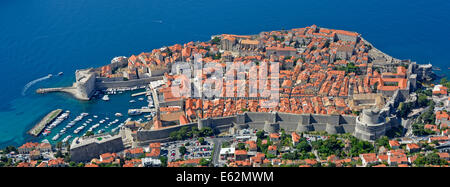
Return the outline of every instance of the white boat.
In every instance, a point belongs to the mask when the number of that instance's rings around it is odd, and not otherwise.
[[[138,98],[139,101],[143,101],[145,99],[143,98]]]
[[[74,129],[74,134],[78,134],[79,132],[85,128],[85,126],[82,126],[78,127],[75,131]]]
[[[63,121],[68,118],[70,111],[66,111],[66,112],[57,117],[46,129],[48,131],[49,131],[58,125]]]
[[[46,130],[42,133],[45,137],[46,136],[52,132],[50,130]]]
[[[137,102],[135,100],[131,100],[128,102],[132,103]]]
[[[73,136],[69,135],[63,139],[62,142],[66,143],[67,142],[68,142],[70,138],[73,138],[71,137]]]
[[[117,117],[119,117],[124,116],[120,113],[115,113],[116,118]]]
[[[58,139],[59,139],[60,135],[59,133],[53,137],[52,140],[55,141]]]
[[[139,110],[133,109],[129,111],[128,114],[129,115],[139,115],[143,113]]]
[[[108,95],[104,95],[102,98],[102,100],[107,101],[109,101],[109,96]]]
[[[63,74],[63,72],[59,72],[57,75],[59,76]]]

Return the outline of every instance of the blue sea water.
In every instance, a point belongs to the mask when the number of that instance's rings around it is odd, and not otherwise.
[[[441,68],[440,74],[448,74],[450,55],[450,37],[448,33],[450,29],[450,2],[445,0],[412,1],[400,0],[395,1],[355,0],[295,0],[289,1],[279,0],[137,0],[1,0],[0,4],[0,130],[0,148],[9,145],[19,145],[27,141],[37,141],[41,139],[29,137],[25,132],[50,111],[57,108],[71,111],[71,120],[80,113],[85,112],[102,117],[108,116],[112,119],[115,112],[125,113],[129,107],[141,107],[139,103],[133,104],[127,103],[131,98],[130,93],[112,96],[110,101],[95,100],[86,102],[78,101],[65,94],[59,93],[40,95],[34,93],[35,89],[42,87],[69,86],[74,80],[74,71],[80,68],[95,67],[107,64],[114,56],[128,56],[168,45],[193,41],[202,41],[209,40],[211,35],[224,33],[241,34],[253,34],[265,31],[295,28],[309,26],[313,24],[323,27],[355,31],[360,33],[380,50],[400,59],[410,59],[419,63],[430,63]],[[22,96],[26,84],[51,73],[55,75],[60,71],[64,72],[64,76],[56,76],[33,84]]]

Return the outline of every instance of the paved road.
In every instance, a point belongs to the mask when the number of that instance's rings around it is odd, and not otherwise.
[[[212,159],[213,166],[218,166],[219,164],[219,162],[220,150],[223,142],[230,141],[232,140],[232,137],[221,137],[219,138],[215,138],[213,139],[214,147],[214,151]]]

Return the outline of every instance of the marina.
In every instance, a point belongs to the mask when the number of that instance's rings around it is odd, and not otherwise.
[[[67,111],[65,112],[56,118],[44,131],[43,135],[45,136],[49,134],[53,128],[54,128],[58,125],[63,121],[68,118],[68,117],[70,113],[70,111]]]
[[[121,119],[126,111],[129,116],[129,120],[135,120],[141,122],[149,120],[154,116],[152,115],[147,115],[142,117],[141,114],[146,113],[152,113],[152,109],[148,109],[154,107],[152,95],[148,88],[149,85],[145,86],[128,88],[113,88],[104,90],[100,90],[95,93],[96,97],[88,102],[93,103],[99,103],[98,107],[86,110],[84,109],[80,111],[72,108],[67,108],[70,110],[62,110],[61,114],[51,122],[45,126],[41,137],[43,141],[47,141],[54,145],[59,142],[70,143],[75,138],[85,135],[89,131],[94,134],[113,133],[118,133],[119,129],[125,124],[124,119]],[[115,111],[103,112],[104,105],[111,105],[111,109]],[[129,101],[129,105],[122,105],[122,103]]]

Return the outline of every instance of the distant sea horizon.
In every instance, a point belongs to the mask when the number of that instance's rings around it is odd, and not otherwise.
[[[97,67],[110,63],[111,59],[117,56],[129,56],[157,48],[194,41],[208,41],[211,36],[224,33],[233,34],[256,34],[265,31],[300,28],[315,24],[320,27],[358,32],[378,49],[391,56],[400,59],[409,59],[420,64],[430,64],[441,69],[437,74],[449,76],[450,40],[448,35],[450,16],[450,2],[443,0],[431,0],[423,2],[400,0],[394,2],[388,1],[352,1],[348,0],[288,1],[280,0],[276,1],[252,0],[245,1],[229,0],[214,1],[204,0],[175,0],[167,1],[145,0],[97,0],[93,1],[85,0],[74,1],[64,0],[6,0],[0,2],[0,55],[2,89],[0,96],[0,148],[10,145],[18,146],[28,141],[42,141],[41,137],[35,138],[25,133],[49,112],[57,108],[71,111],[70,117],[61,127],[81,113],[86,112],[103,118],[108,117],[115,120],[114,113],[119,112],[125,114],[120,120],[125,121],[127,108],[144,106],[141,102],[131,103],[131,92],[112,96],[108,102],[97,99],[89,101],[79,101],[66,94],[56,93],[41,95],[35,93],[36,88],[45,87],[70,86],[75,79],[74,70],[92,67]],[[58,72],[63,72],[63,76],[57,76]],[[45,78],[49,74],[54,74],[49,78]]]

